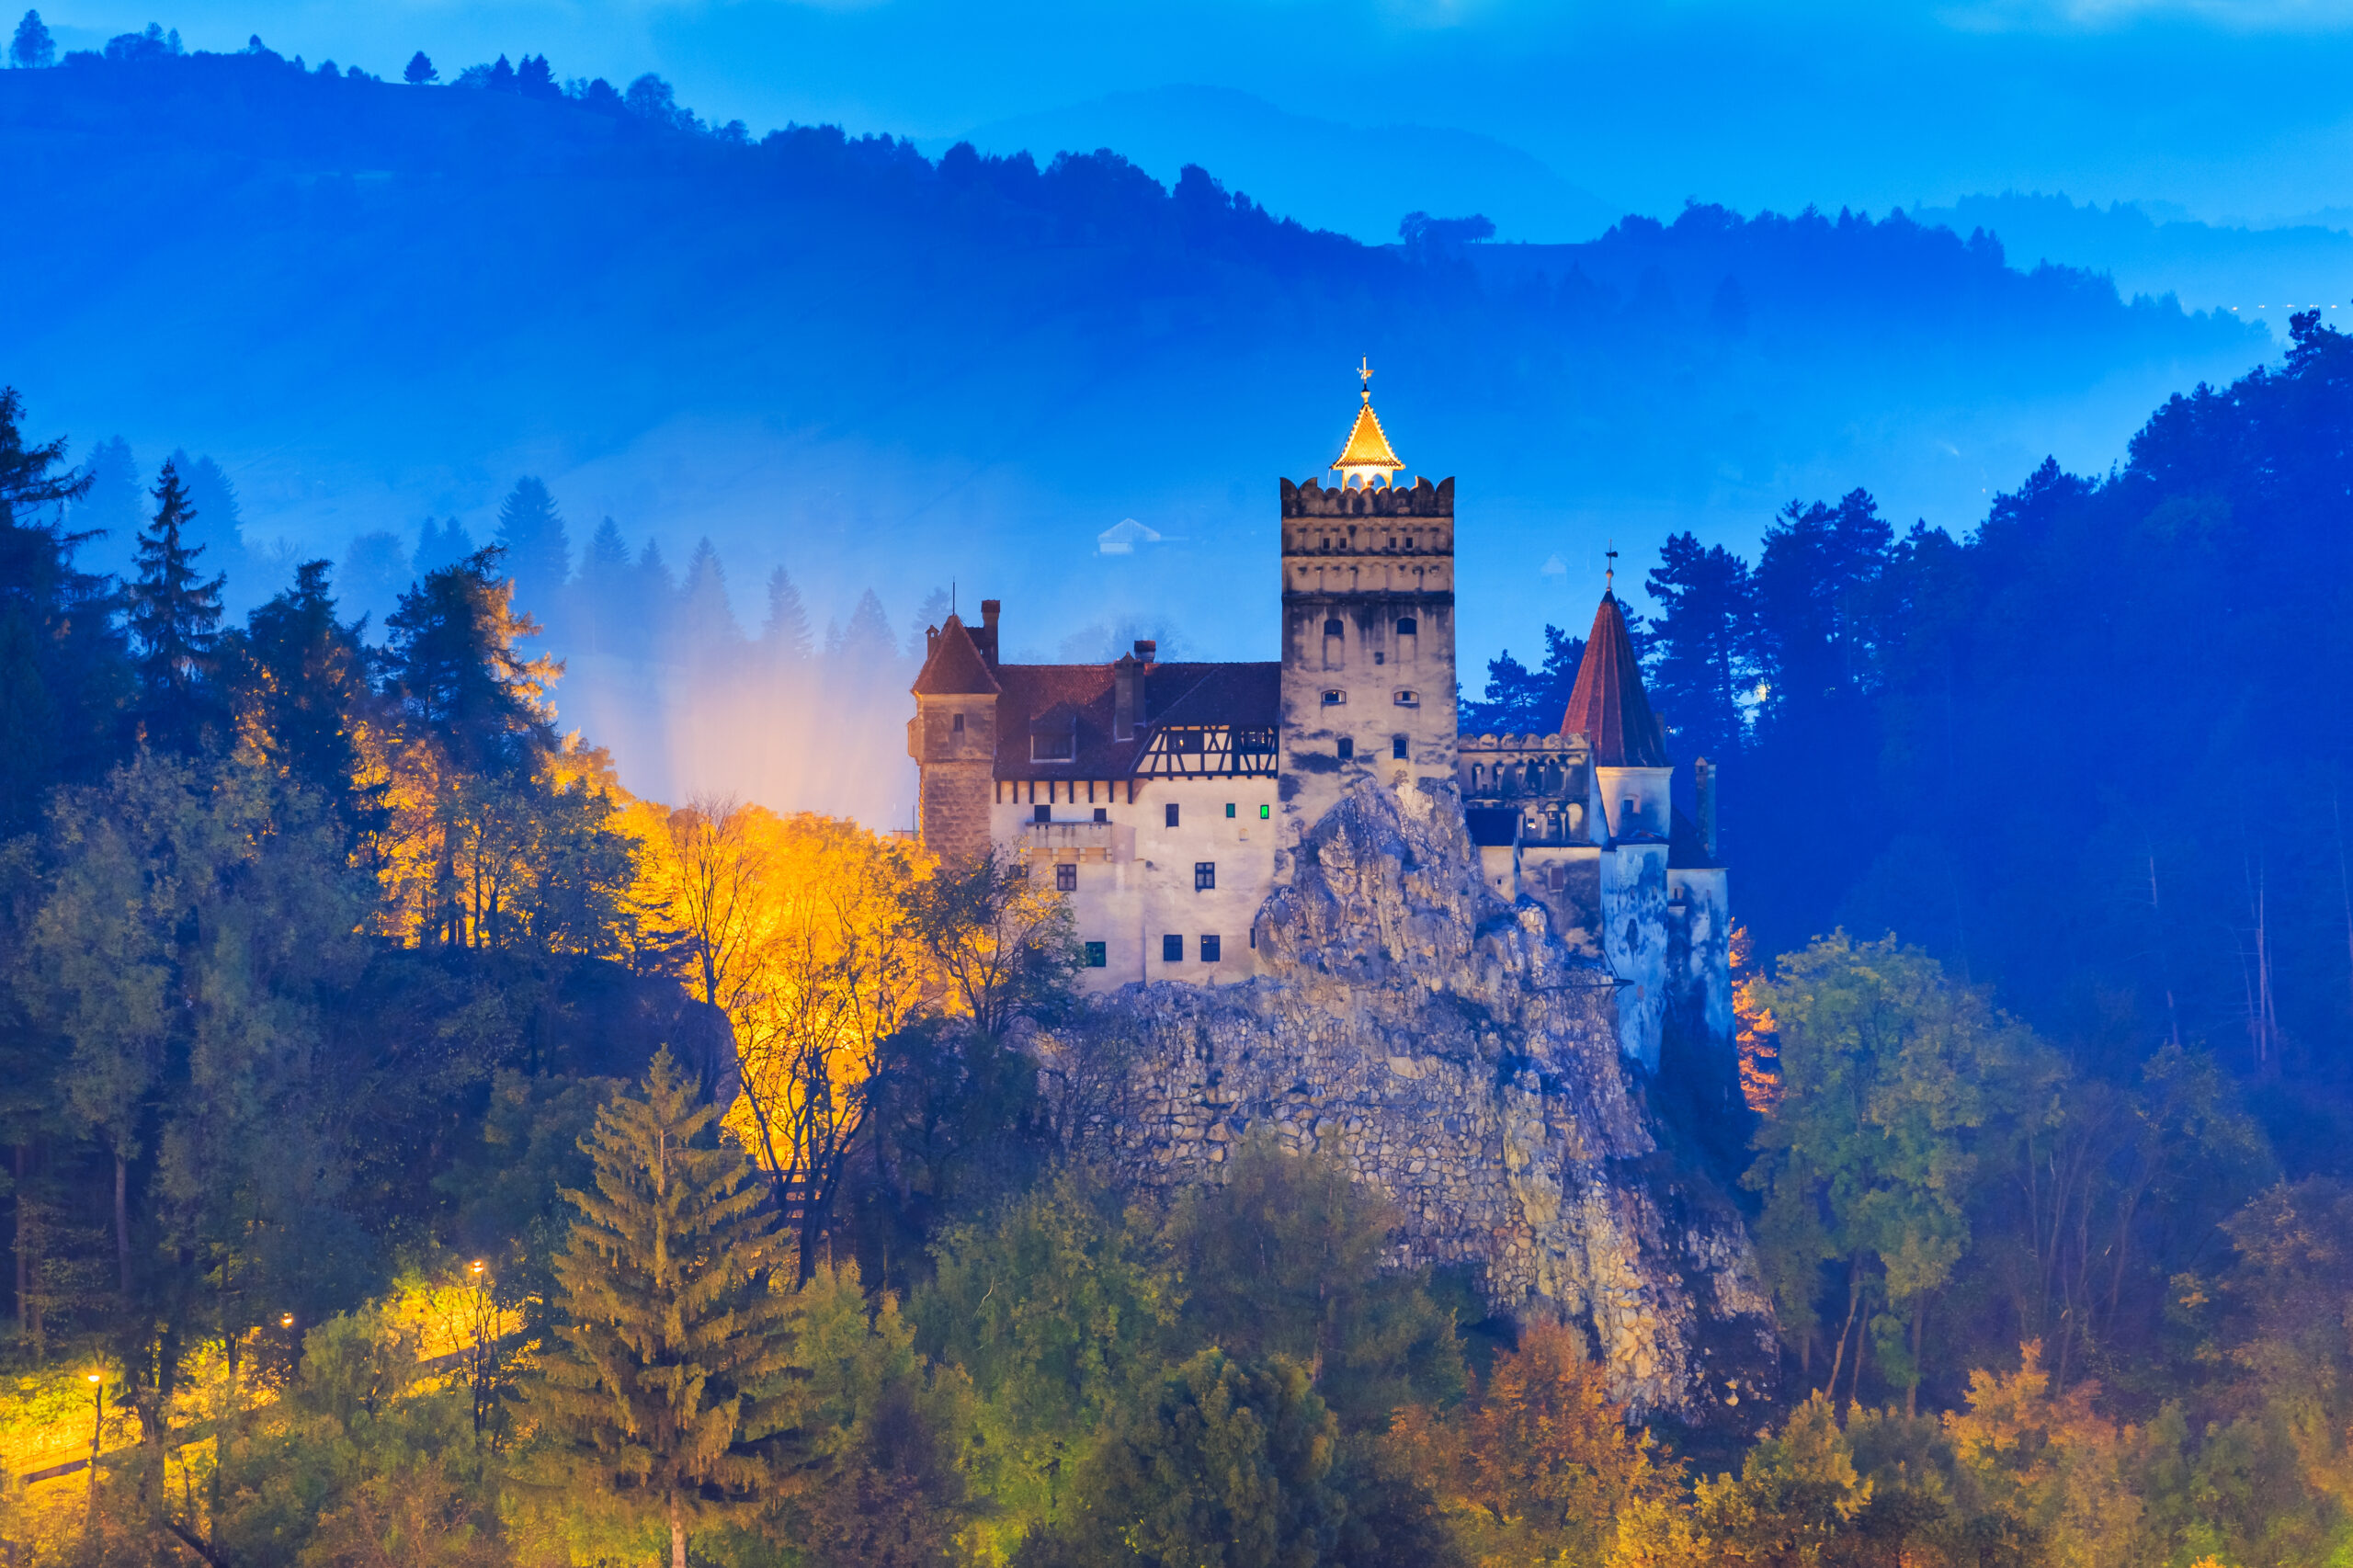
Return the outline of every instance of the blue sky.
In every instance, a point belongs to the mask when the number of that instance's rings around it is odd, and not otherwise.
[[[1526,4],[1518,0],[1306,0],[1142,5],[1059,0],[893,0],[461,4],[202,0],[161,12],[153,0],[56,6],[44,12],[69,46],[158,20],[200,48],[233,48],[255,31],[278,51],[391,72],[421,47],[449,72],[500,52],[546,51],[561,76],[660,72],[707,118],[742,118],[757,131],[789,120],[829,120],[936,141],[1117,96],[1186,85],[1241,90],[1298,116],[1362,127],[1415,124],[1478,133],[1540,158],[1564,181],[1620,208],[1670,212],[1691,196],[1746,208],[1940,203],[1972,192],[2017,188],[2169,203],[2203,218],[2273,222],[2353,203],[2353,0],[2146,5],[2139,0],[1997,0],[1953,5]],[[1381,167],[1272,171],[1263,178],[1380,186]],[[1212,108],[1189,121],[1176,103],[1165,141],[1211,141]],[[1085,135],[1086,116],[1058,125]]]

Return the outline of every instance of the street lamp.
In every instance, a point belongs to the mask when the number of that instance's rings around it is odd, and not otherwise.
[[[93,1387],[93,1432],[89,1460],[88,1506],[91,1524],[94,1528],[97,1508],[99,1463],[102,1437],[103,1407],[103,1372],[95,1369],[85,1375]]]

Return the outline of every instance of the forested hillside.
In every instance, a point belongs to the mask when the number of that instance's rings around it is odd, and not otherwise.
[[[791,570],[820,629],[874,587],[894,627],[949,580],[1006,598],[1012,645],[1050,652],[1070,632],[1124,616],[1169,618],[1199,654],[1261,656],[1274,596],[1228,592],[1236,568],[1271,560],[1271,481],[1327,461],[1366,354],[1391,431],[1413,467],[1462,481],[1467,635],[1475,649],[1583,598],[1600,543],[1687,528],[1740,543],[1787,497],[1870,482],[1894,507],[1959,527],[2048,449],[2096,463],[2165,392],[2240,372],[2268,349],[2255,328],[2118,296],[2087,274],[2012,267],[1995,242],[1861,215],[1745,218],[1703,205],[1665,223],[1631,219],[1588,246],[1373,247],[1298,228],[1197,171],[1164,189],[1109,152],[1038,165],[798,127],[766,135],[698,126],[659,86],[558,85],[562,62],[465,86],[377,81],[255,52],[218,57],[131,49],[0,74],[0,142],[28,216],[0,262],[15,311],[10,375],[85,459],[112,436],[142,483],[173,450],[212,459],[233,485],[262,581],[232,584],[232,603],[259,603],[303,555],[343,560],[355,538],[387,532],[413,557],[425,518],[455,517],[479,540],[518,476],[544,479],[581,544],[609,514],[634,552],[653,537],[676,572],[709,534],[748,622],[773,566]],[[1129,516],[1164,536],[1144,557],[1099,557],[1094,536]],[[768,784],[746,767],[725,782],[757,794]]]
[[[2346,635],[2349,540],[2341,519],[2353,441],[2353,347],[2307,312],[2284,367],[2167,401],[2109,474],[2081,478],[2046,461],[1994,501],[1983,524],[1958,535],[1887,517],[1866,489],[1785,508],[1752,557],[1676,535],[1651,571],[1650,682],[1682,756],[1707,756],[1723,767],[1722,826],[1741,911],[1762,952],[1787,951],[1836,926],[1920,943],[2103,1069],[2124,1073],[2161,1043],[2205,1048],[2258,1090],[2293,1160],[2307,1167],[2343,1172],[2353,1009],[2353,860],[2346,826],[2353,739],[2339,689],[2353,658]],[[1489,721],[1524,720],[1552,706],[1574,668],[1574,639],[1555,628],[1549,667],[1500,661],[1491,673]]]

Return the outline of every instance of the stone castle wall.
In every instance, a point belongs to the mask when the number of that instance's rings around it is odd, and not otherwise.
[[[1082,1035],[1037,1038],[1049,1085],[1097,1082],[1097,1095],[1079,1110],[1111,1157],[1142,1181],[1165,1187],[1214,1176],[1236,1142],[1263,1129],[1292,1149],[1331,1152],[1392,1200],[1401,1217],[1396,1262],[1464,1267],[1499,1313],[1584,1326],[1618,1393],[1643,1413],[1746,1428],[1773,1391],[1774,1345],[1769,1309],[1740,1219],[1716,1189],[1664,1155],[1639,1080],[1620,1055],[1617,987],[1607,968],[1555,939],[1540,905],[1505,903],[1485,887],[1452,784],[1363,782],[1302,837],[1295,877],[1263,905],[1255,926],[1260,976],[1211,993],[1170,986],[1129,987]],[[1108,1094],[1088,1070],[1108,1062],[1120,1081]]]

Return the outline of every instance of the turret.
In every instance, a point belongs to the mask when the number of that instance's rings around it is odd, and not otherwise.
[[[908,753],[919,766],[917,832],[925,846],[946,861],[971,863],[988,852],[1000,687],[994,670],[998,602],[983,601],[983,627],[979,639],[952,613],[943,626],[926,631],[926,659],[912,687],[917,710],[908,727]]]

